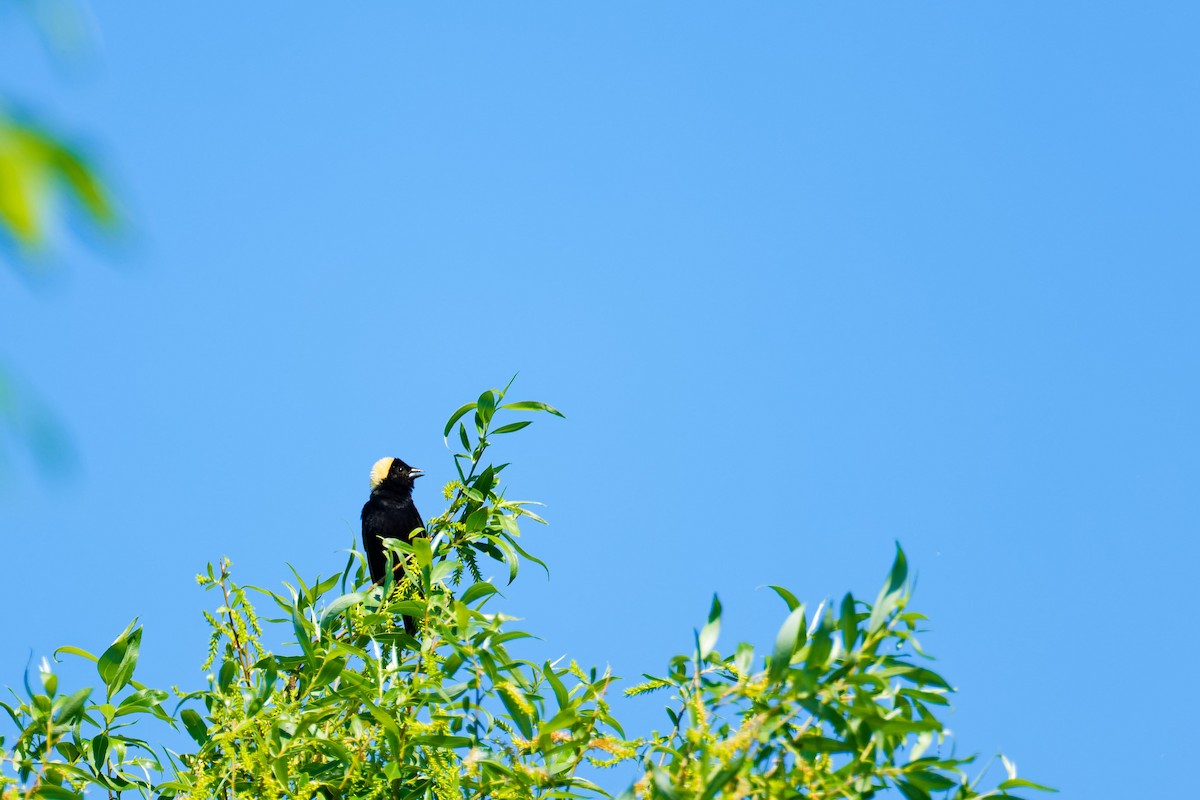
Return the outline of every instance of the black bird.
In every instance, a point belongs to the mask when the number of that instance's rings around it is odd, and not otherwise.
[[[382,538],[393,538],[409,543],[414,532],[423,533],[424,523],[412,500],[412,491],[415,479],[423,474],[422,470],[411,467],[400,459],[388,457],[376,462],[370,473],[371,494],[361,513],[363,544],[372,581],[376,584],[384,584],[387,558]],[[412,618],[404,616],[405,631],[415,635],[416,625]],[[397,581],[403,577],[402,565],[396,560],[393,570]]]

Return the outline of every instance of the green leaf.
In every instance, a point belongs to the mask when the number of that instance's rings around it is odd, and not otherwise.
[[[296,604],[291,608],[290,613],[294,634],[299,645],[307,658],[311,660],[313,653],[313,646],[312,642],[313,636],[312,623]],[[222,685],[229,685],[224,679],[225,668],[223,665],[221,681]]]
[[[467,588],[460,598],[460,603],[469,604],[478,599],[498,593],[498,589],[490,583],[486,582],[478,582]]]
[[[395,719],[389,714],[373,703],[365,698],[361,698],[361,704],[367,708],[373,718],[381,724],[384,729],[388,743],[394,753],[401,753],[401,741],[403,737]]]
[[[502,405],[501,408],[509,410],[525,410],[544,411],[562,418],[566,418],[561,412],[545,403],[537,401],[519,401],[517,402]]]
[[[484,428],[487,428],[496,409],[496,400],[495,395],[490,389],[481,394],[477,402],[477,412]]]
[[[33,798],[47,798],[47,800],[82,800],[83,795],[69,790],[61,786],[43,783],[28,797]]]
[[[783,587],[775,585],[767,586],[778,594],[785,602],[788,606],[789,612],[794,610],[800,605],[800,601],[790,591]]]
[[[84,703],[92,691],[92,687],[86,687],[65,698],[60,698],[59,702],[55,704],[57,711],[53,719],[56,724],[70,725],[82,716]]]
[[[413,538],[411,542],[418,565],[423,570],[430,569],[432,565],[432,551],[430,541],[423,537]]]
[[[346,659],[338,656],[327,660],[323,663],[312,683],[308,688],[308,692],[320,688],[321,688],[333,682],[342,672],[346,665]]]
[[[779,630],[776,637],[769,670],[769,680],[777,681],[787,672],[793,652],[800,644],[800,638],[803,633],[804,606],[800,605],[793,609]]]
[[[474,740],[468,737],[434,733],[414,736],[413,742],[424,747],[428,747],[451,750],[470,747],[475,744]]]
[[[285,788],[289,786],[288,756],[285,754],[275,758],[272,762],[272,772],[277,781]]]
[[[833,648],[832,633],[835,627],[831,609],[826,607],[809,641],[809,649],[804,663],[809,670],[825,668]]]
[[[218,686],[223,692],[231,686],[236,674],[236,665],[232,660],[227,660],[222,662],[218,675]],[[302,641],[311,649],[311,643],[307,638]]]
[[[857,620],[855,601],[852,594],[848,592],[843,599],[841,606],[841,613],[840,624],[844,645],[847,652],[853,650],[858,635]]]
[[[856,748],[851,744],[834,738],[816,735],[802,735],[794,738],[793,743],[796,748],[804,752],[840,753],[845,752],[853,752]]]
[[[698,637],[698,643],[699,655],[701,659],[705,658],[714,648],[718,638],[720,629],[721,606],[718,597],[714,594],[707,622],[700,631]]]
[[[930,771],[913,771],[904,774],[908,781],[924,790],[932,792],[948,790],[956,786],[957,782],[943,775]]]
[[[679,800],[680,795],[675,789],[672,783],[669,773],[656,765],[650,764],[652,777],[656,791],[668,800]]]
[[[136,713],[154,713],[163,701],[170,697],[166,692],[156,689],[144,689],[129,695],[121,701],[114,716]]]
[[[909,666],[904,670],[896,673],[901,675],[919,686],[931,686],[949,691],[953,691],[953,687],[939,674],[931,670],[921,667]]]
[[[519,554],[526,559],[542,567],[548,578],[550,573],[547,565],[540,559],[534,556],[521,547],[511,536],[502,536],[515,550]]]
[[[519,374],[519,371],[513,375],[503,389],[499,390],[497,402],[502,399],[507,393],[510,388],[515,381]]]
[[[749,675],[753,665],[754,651],[754,647],[746,643],[740,643],[736,648],[734,660],[734,665],[741,675]]]
[[[508,583],[510,584],[514,581],[519,569],[519,559],[512,543],[502,539],[495,539],[495,543],[502,554],[502,560],[508,565],[509,571]]]
[[[896,544],[896,554],[889,578],[887,589],[888,594],[895,594],[900,592],[904,587],[907,577],[907,564],[905,555],[898,541]]]
[[[321,617],[320,623],[322,627],[326,627],[335,620],[337,616],[353,606],[360,604],[366,599],[367,595],[360,592],[352,592],[341,596],[332,601],[325,609]]]
[[[453,560],[444,560],[435,564],[430,574],[430,581],[431,585],[445,584],[450,580],[457,569],[461,568],[460,562]]]
[[[464,424],[460,423],[459,428],[460,441],[465,451],[469,454],[472,449],[469,437]]]
[[[719,770],[710,778],[700,796],[699,800],[711,800],[736,777],[746,759],[744,754]]]
[[[498,690],[497,693],[513,721],[526,739],[533,739],[532,723],[530,717],[510,695],[509,691],[521,691],[515,685],[511,684],[512,690]]]
[[[203,746],[208,740],[207,727],[199,714],[194,709],[184,709],[180,714],[180,718],[190,736],[195,740],[197,744]]]
[[[912,784],[899,780],[896,784],[897,787],[907,800],[930,800],[930,796],[928,792]]]
[[[105,764],[109,748],[109,738],[105,733],[101,733],[92,738],[90,743],[89,752],[91,762],[94,767],[101,769]]]
[[[446,424],[444,431],[444,439],[448,439],[448,435],[458,421],[466,414],[476,408],[476,403],[472,403],[465,404],[455,411]]]
[[[1024,779],[1018,778],[1011,778],[999,783],[997,789],[1006,790],[1012,788],[1029,788],[1037,790],[1057,793],[1059,790]]]
[[[310,603],[315,603],[316,600],[330,590],[339,582],[339,575],[335,575],[323,581],[318,580],[318,582],[310,591],[309,595]]]
[[[566,708],[569,704],[569,694],[563,683],[557,676],[553,667],[549,661],[546,661],[542,669],[543,674],[546,678],[552,689],[555,695],[557,705],[561,709]]]
[[[142,631],[140,627],[135,628],[136,618],[117,638],[97,661],[97,669],[106,685],[109,699],[122,688],[129,683],[138,660]]]
[[[87,651],[74,646],[64,646],[57,649],[53,652],[53,656],[57,662],[59,653],[66,653],[82,657],[94,663],[98,662],[98,657]]]
[[[494,435],[503,434],[518,431],[532,424],[532,421],[518,421],[520,422],[509,423],[498,428],[491,432]]]
[[[40,677],[47,694],[51,697],[55,696],[58,682],[58,677],[50,669],[47,661],[43,658],[42,665],[39,669]]]
[[[490,496],[495,484],[495,474],[492,467],[488,465],[473,482],[473,488],[480,493],[482,497],[486,498]]]
[[[476,533],[482,530],[486,525],[491,511],[490,507],[485,506],[473,511],[467,518],[466,523],[466,529],[468,533]]]
[[[907,564],[904,552],[897,541],[896,546],[896,555],[889,576],[888,582],[881,591],[872,610],[868,624],[868,633],[873,633],[883,626],[891,614],[897,608],[897,602],[904,591],[905,582],[907,578]]]
[[[555,731],[572,726],[580,719],[576,709],[568,706],[559,710],[551,719],[542,723],[538,728],[538,738],[547,737],[542,741],[549,746],[549,735]]]

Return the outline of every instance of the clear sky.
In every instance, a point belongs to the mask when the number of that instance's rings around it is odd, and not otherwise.
[[[125,248],[104,254],[64,241],[54,276],[36,286],[0,270],[0,357],[51,400],[81,455],[73,478],[48,482],[19,461],[0,494],[5,634],[0,639],[0,684],[18,684],[26,661],[67,642],[99,651],[135,616],[145,623],[144,680],[198,686],[206,642],[194,573],[227,554],[244,582],[277,587],[291,562],[306,576],[341,569],[376,458],[394,454],[427,471],[416,500],[432,516],[453,468],[440,431],[451,410],[520,370],[514,393],[562,408],[500,446],[512,496],[544,500],[551,528],[527,531],[527,546],[550,562],[551,578],[528,569],[503,604],[544,638],[531,648],[638,677],[689,646],[715,589],[727,609],[721,642],[770,643],[784,606],[760,586],[779,582],[811,602],[849,590],[873,599],[899,539],[919,576],[915,607],[932,617],[926,644],[959,692],[950,723],[965,750],[1011,755],[1026,776],[1060,786],[1064,798],[1173,797],[1197,750],[1194,617],[1200,477],[1198,6],[1175,2],[356,3],[351,7],[288,3],[129,4],[107,1],[93,7],[104,47],[91,65],[53,66],[28,26],[0,15],[0,90],[36,105],[56,128],[84,135],[117,185],[136,228]],[[661,724],[659,697],[623,704],[633,730]]]

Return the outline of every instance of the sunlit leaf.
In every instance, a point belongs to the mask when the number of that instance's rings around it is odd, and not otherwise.
[[[804,608],[802,604],[791,611],[776,635],[769,671],[769,678],[773,681],[778,681],[787,671],[793,652],[801,643],[800,638],[803,632]]]
[[[476,403],[472,402],[465,404],[457,409],[451,416],[445,426],[444,431],[444,438],[448,438],[449,433],[453,429],[455,425],[463,416],[476,408]]]
[[[719,635],[720,627],[721,605],[716,595],[714,595],[707,621],[698,635],[699,658],[705,658],[714,648]]]
[[[519,401],[512,403],[504,404],[500,408],[511,410],[530,410],[547,412],[562,418],[566,418],[561,412],[545,403],[537,401]]]

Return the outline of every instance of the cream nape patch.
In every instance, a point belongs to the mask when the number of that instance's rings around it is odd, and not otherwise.
[[[391,468],[394,457],[386,457],[377,461],[373,466],[370,473],[370,485],[372,489],[378,486],[387,476]]]

